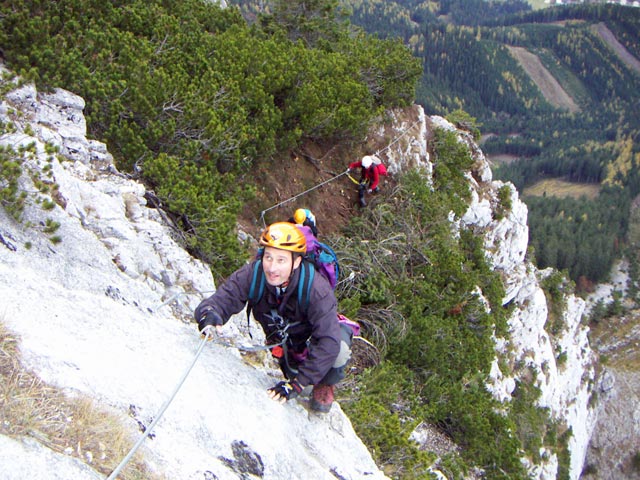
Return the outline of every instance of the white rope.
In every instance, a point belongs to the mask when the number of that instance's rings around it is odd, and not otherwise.
[[[422,121],[418,120],[415,122],[410,126],[406,129],[391,142],[384,148],[383,149],[376,152],[376,155],[383,152],[388,149],[394,144],[397,142],[407,133],[414,127]]]
[[[204,335],[201,341],[195,356],[193,360],[182,376],[179,382],[170,396],[166,401],[150,425],[145,430],[133,447],[107,479],[108,480],[114,480],[120,472],[129,461],[151,432],[162,416],[165,411],[171,403],[197,361],[209,337],[208,335]]]
[[[263,223],[263,226],[266,227],[266,223],[264,219],[265,213],[275,208],[277,208],[298,198],[330,182],[335,180],[340,177],[348,173],[348,171],[339,174],[325,181],[320,183],[311,188],[296,195],[284,201],[274,205],[262,211],[260,217]]]

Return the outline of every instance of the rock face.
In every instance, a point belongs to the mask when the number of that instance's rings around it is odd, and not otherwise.
[[[640,358],[640,316],[638,310],[629,309],[622,315],[597,322],[591,335],[592,347],[596,349],[603,360],[596,390],[598,401],[598,419],[590,443],[582,479],[587,480],[640,479],[640,372],[638,367]],[[621,276],[613,276],[612,281],[613,285],[607,285],[610,290],[616,284],[616,289],[621,290],[616,283],[620,281]],[[596,300],[603,299],[600,291],[593,294]]]
[[[157,209],[147,208],[143,186],[116,171],[104,144],[87,139],[82,98],[62,90],[43,95],[27,84],[12,91],[0,102],[0,119],[8,128],[0,137],[0,144],[22,165],[21,190],[28,192],[26,207],[19,223],[0,208],[0,320],[19,337],[23,361],[38,377],[72,396],[84,394],[122,417],[134,440],[140,436],[138,421],[148,425],[172,392],[202,344],[194,324],[188,324],[199,301],[214,290],[213,278],[207,266],[187,255]],[[355,432],[338,404],[326,416],[310,415],[303,401],[281,405],[269,399],[265,391],[282,378],[268,357],[258,361],[245,358],[236,349],[213,343],[204,345],[191,372],[141,450],[152,471],[173,479],[301,478],[310,479],[386,479]],[[41,478],[105,478],[92,468],[93,452],[81,451],[80,444],[68,447],[82,456],[83,461],[53,451],[31,438],[10,438],[0,435],[0,463],[4,479]],[[242,314],[231,322],[226,342],[256,342],[245,335],[246,317]],[[41,182],[51,187],[45,194],[33,182]],[[133,408],[138,419],[127,416]]]
[[[83,392],[118,412],[127,412],[132,404],[148,419],[156,413],[197,350],[200,341],[194,326],[187,324],[197,303],[215,289],[208,267],[187,255],[163,220],[161,212],[146,205],[144,187],[116,171],[104,144],[87,139],[82,99],[62,89],[44,96],[28,85],[11,91],[0,105],[0,118],[16,127],[0,137],[0,143],[15,150],[34,144],[35,153],[23,162],[22,189],[30,193],[21,224],[0,211],[0,294],[4,322],[19,335],[26,365],[41,378],[70,392]],[[279,379],[279,373],[267,359],[251,365],[237,350],[214,344],[207,347],[144,450],[152,469],[174,478],[236,478],[250,474],[265,478],[346,479],[385,478],[337,405],[327,417],[310,416],[301,403],[275,404],[263,392]],[[476,161],[468,180],[473,202],[455,228],[469,228],[483,238],[488,258],[503,277],[507,289],[504,304],[514,305],[508,338],[496,338],[496,355],[489,387],[498,400],[509,402],[517,382],[532,381],[540,390],[539,406],[548,408],[554,419],[572,429],[570,479],[579,478],[596,415],[589,401],[595,381],[594,357],[581,322],[585,302],[570,295],[551,335],[547,302],[539,282],[550,272],[538,271],[526,258],[528,235],[526,207],[512,186],[493,180],[489,164],[471,136],[457,129],[459,139],[470,147]],[[372,132],[398,139],[385,152],[390,173],[417,167],[423,169],[428,182],[432,171],[426,142],[434,127],[456,129],[440,117],[428,117],[417,105],[402,117],[398,112],[389,132]],[[1,437],[0,462],[19,472],[33,462],[34,449],[48,456],[59,455],[26,441]],[[530,465],[533,478],[556,479],[559,460],[551,452],[541,452],[542,464]],[[61,478],[87,478],[88,464],[60,459]],[[255,342],[246,336],[246,317],[242,313],[230,322],[229,342]],[[55,196],[38,192],[32,180],[37,177],[57,186]],[[511,206],[502,216],[495,213],[501,208],[498,192],[507,188]],[[55,242],[45,227],[49,221],[58,223]],[[43,198],[56,202],[51,210],[41,208]],[[514,368],[506,372],[499,356]],[[132,436],[138,425],[130,420]]]
[[[586,302],[572,295],[566,296],[560,319],[551,322],[547,301],[540,281],[552,272],[538,271],[526,258],[528,238],[527,209],[512,186],[498,181],[492,181],[486,158],[469,136],[462,134],[461,139],[469,144],[476,160],[476,166],[470,181],[473,197],[473,203],[462,219],[462,223],[484,237],[486,251],[496,270],[502,273],[507,290],[503,305],[511,304],[515,307],[509,322],[510,338],[497,339],[497,351],[509,358],[513,371],[502,372],[497,363],[493,365],[491,390],[498,399],[508,402],[517,382],[526,382],[532,373],[534,385],[542,392],[537,405],[550,409],[551,417],[573,431],[568,443],[571,454],[569,478],[579,479],[596,416],[590,402],[596,379],[595,358],[587,337],[588,329],[581,322]],[[541,479],[556,478],[558,458],[548,452],[542,452],[542,464],[530,466],[532,475]],[[499,204],[498,190],[509,188],[511,208],[501,219],[491,218],[488,211],[496,211]]]
[[[600,398],[597,424],[589,446],[583,480],[615,480],[623,478],[630,480],[640,479],[639,457],[640,447],[640,375],[631,369],[610,367],[602,375],[598,384],[598,393]]]
[[[517,382],[533,382],[541,391],[538,406],[549,409],[553,419],[573,432],[568,442],[571,453],[569,478],[579,479],[597,414],[590,401],[596,380],[595,357],[587,337],[588,329],[581,324],[586,302],[572,295],[566,297],[561,319],[554,321],[553,332],[546,298],[540,282],[552,271],[538,271],[526,257],[528,242],[527,209],[512,185],[493,180],[489,163],[471,135],[458,129],[441,117],[426,117],[420,107],[414,107],[416,113],[403,117],[414,119],[416,123],[398,122],[397,135],[410,129],[415,133],[391,146],[387,153],[390,171],[399,171],[408,167],[423,167],[428,182],[432,171],[425,140],[435,127],[456,131],[460,140],[468,146],[475,160],[469,180],[472,202],[458,226],[470,229],[483,238],[487,256],[496,271],[501,272],[506,288],[506,294],[503,303],[514,307],[509,323],[509,338],[496,338],[496,353],[512,367],[509,371],[502,371],[496,357],[491,374],[490,391],[502,402],[510,402]],[[542,451],[542,463],[529,466],[532,478],[545,479],[557,478],[559,463],[554,453]],[[509,210],[501,207],[498,192],[507,188],[510,206]]]

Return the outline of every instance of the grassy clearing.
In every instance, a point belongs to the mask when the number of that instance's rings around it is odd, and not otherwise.
[[[601,349],[601,354],[606,357],[606,364],[617,369],[632,372],[640,372],[640,351],[638,351],[637,344],[640,332],[640,311],[636,310],[628,311],[624,316],[616,317],[611,317],[601,321],[596,324],[590,324],[590,337],[591,341],[597,348]]]
[[[589,199],[593,199],[597,198],[600,189],[600,185],[581,183],[569,182],[559,179],[546,179],[524,189],[523,196],[552,196],[560,198],[572,197],[578,199],[584,196]]]
[[[603,22],[593,26],[592,30],[599,34],[600,36],[624,63],[631,69],[639,73],[640,73],[640,61],[636,58],[618,41],[613,33],[612,33]]]
[[[576,75],[569,69],[565,67],[561,61],[557,58],[552,50],[543,48],[538,48],[533,50],[544,66],[551,74],[562,86],[570,98],[574,100],[577,105],[588,105],[590,101],[590,92]]]
[[[496,154],[494,155],[487,155],[488,160],[495,165],[508,164],[513,162],[521,158],[514,155],[506,154]]]
[[[540,90],[545,99],[556,108],[565,109],[573,113],[577,112],[581,109],[571,96],[567,93],[559,82],[545,66],[537,55],[522,47],[509,46],[509,51],[518,61],[525,71]]]
[[[528,2],[532,7],[535,10],[549,7],[549,3],[545,3],[545,0],[529,0]]]
[[[133,444],[130,433],[124,425],[124,419],[95,405],[91,399],[81,396],[69,397],[60,390],[45,383],[21,365],[18,337],[10,332],[0,318],[0,419],[0,433],[15,438],[30,436],[52,450],[78,458],[103,474],[108,475],[114,470],[129,451]],[[149,471],[137,453],[119,475],[119,480],[160,480],[164,478]]]

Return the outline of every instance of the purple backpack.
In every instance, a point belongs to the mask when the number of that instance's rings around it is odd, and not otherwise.
[[[313,234],[310,227],[301,225],[295,225],[302,232],[305,237],[307,249],[306,250],[305,258],[315,265],[316,269],[328,279],[333,289],[336,287],[339,275],[339,269],[337,256],[332,248],[318,240]]]

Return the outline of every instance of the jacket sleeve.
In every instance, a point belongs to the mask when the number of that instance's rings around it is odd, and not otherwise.
[[[337,301],[334,293],[328,281],[320,275],[316,275],[308,310],[308,320],[312,327],[312,331],[308,357],[298,366],[299,373],[297,379],[303,386],[319,383],[333,366],[340,350],[340,329],[337,319]]]
[[[354,170],[358,168],[361,168],[361,161],[358,161],[350,163],[348,168],[352,170]]]
[[[215,293],[201,302],[196,308],[194,312],[194,316],[197,321],[203,317],[208,311],[215,311],[222,319],[226,324],[230,317],[243,309],[248,300],[248,294],[255,261],[242,267],[230,275],[227,280],[218,287]]]

